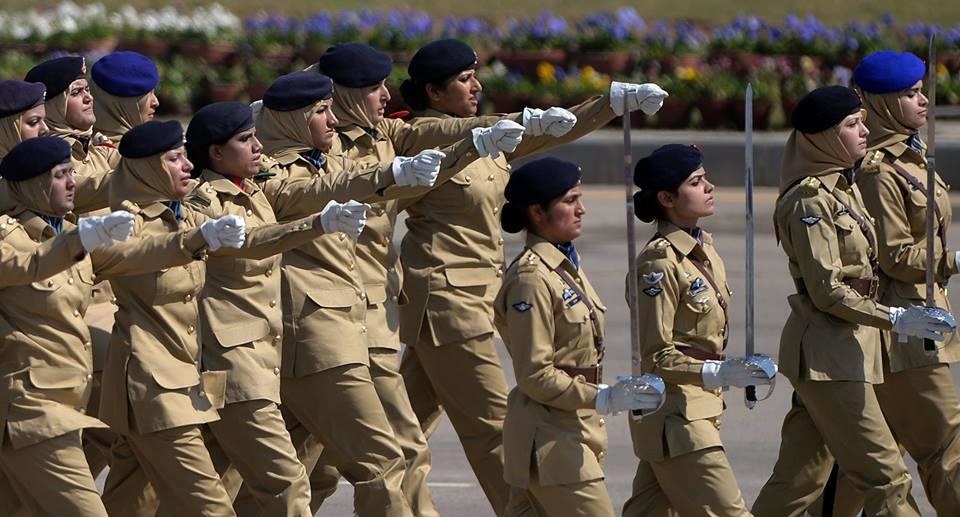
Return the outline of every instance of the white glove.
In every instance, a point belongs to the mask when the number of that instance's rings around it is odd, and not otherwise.
[[[613,387],[603,384],[599,385],[595,407],[598,413],[606,415],[611,413],[615,415],[623,411],[632,410],[654,410],[660,407],[663,401],[664,393],[642,381],[640,376],[622,376],[617,378],[618,382]]]
[[[493,158],[497,158],[500,152],[509,153],[515,151],[522,139],[522,135],[525,129],[524,126],[510,120],[499,120],[493,127],[480,128],[476,128],[472,130],[474,145],[481,157],[491,156]]]
[[[623,115],[624,101],[626,97],[628,111],[642,110],[646,115],[653,115],[662,107],[664,99],[670,95],[655,83],[645,83],[641,84],[617,82],[613,81],[610,87],[610,101],[612,109],[617,116]]]
[[[78,222],[78,231],[82,246],[88,253],[101,246],[109,244],[115,241],[126,241],[130,236],[133,228],[134,216],[130,212],[119,210],[104,216],[88,216],[80,218]]]
[[[434,185],[439,174],[441,163],[447,154],[440,151],[427,149],[412,157],[395,157],[392,167],[395,183],[399,186],[407,186],[412,187],[419,186],[430,187]]]
[[[770,385],[773,379],[760,366],[744,361],[745,358],[731,358],[724,361],[706,360],[702,368],[701,374],[705,388],[710,389],[731,386],[741,388],[749,386]]]
[[[219,218],[204,222],[200,227],[201,233],[208,245],[209,251],[215,251],[222,247],[236,248],[240,248],[243,244],[245,240],[245,221],[242,217],[235,215],[227,215]]]
[[[326,234],[342,232],[352,239],[357,239],[365,227],[367,218],[367,211],[371,209],[370,205],[351,200],[344,203],[339,203],[335,201],[330,201],[320,213],[321,225]]]
[[[942,309],[933,309],[912,305],[908,308],[890,307],[890,320],[893,326],[893,331],[899,334],[918,337],[940,341],[944,340],[943,333],[952,331],[955,327],[952,316]]]
[[[545,111],[534,108],[525,108],[523,112],[523,124],[526,133],[532,136],[540,136],[544,134],[555,137],[559,137],[564,135],[570,131],[577,123],[577,119],[575,115],[566,109],[558,107],[552,107]]]

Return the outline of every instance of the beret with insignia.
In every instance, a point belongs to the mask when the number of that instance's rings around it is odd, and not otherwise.
[[[317,71],[330,77],[334,83],[351,88],[358,88],[375,85],[387,78],[392,71],[393,64],[391,58],[386,54],[368,45],[360,43],[343,43],[330,46],[319,59],[317,63]]]
[[[179,121],[162,121],[152,120],[134,127],[124,134],[119,145],[119,153],[126,158],[142,158],[160,154],[184,145],[183,130]]]
[[[43,83],[47,91],[47,98],[53,98],[66,90],[72,82],[85,77],[86,69],[84,56],[65,56],[44,61],[29,70],[25,77],[25,81]]]

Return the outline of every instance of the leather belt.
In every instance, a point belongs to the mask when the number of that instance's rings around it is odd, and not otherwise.
[[[704,361],[709,360],[720,361],[724,361],[726,358],[724,354],[718,354],[710,352],[690,346],[684,345],[676,345],[675,347],[678,351],[687,356],[695,359]]]
[[[584,377],[585,381],[594,384],[598,384],[602,382],[602,364],[589,367],[555,366],[558,369],[565,372],[572,377],[580,375]]]
[[[875,298],[879,282],[876,278],[845,278],[840,281],[845,284],[862,296],[869,298]],[[808,291],[802,279],[800,278],[794,278],[798,294],[808,294]]]

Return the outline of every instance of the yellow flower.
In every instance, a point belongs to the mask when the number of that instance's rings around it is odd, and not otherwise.
[[[936,74],[938,79],[943,79],[949,76],[949,71],[945,64],[941,63],[938,63],[936,69]]]
[[[540,82],[546,84],[552,84],[556,82],[555,73],[555,67],[551,64],[547,62],[540,62],[536,70],[536,74]]]
[[[691,67],[686,67],[682,66],[677,68],[677,77],[682,80],[686,81],[690,81],[694,80],[698,78],[698,72],[695,68]]]

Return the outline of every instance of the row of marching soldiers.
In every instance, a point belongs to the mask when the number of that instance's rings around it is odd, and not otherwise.
[[[242,103],[215,103],[198,110],[185,131],[178,122],[155,122],[157,66],[130,51],[106,55],[87,71],[82,57],[66,57],[40,63],[21,81],[0,81],[0,231],[1,400],[0,505],[5,516],[313,515],[343,477],[354,486],[354,510],[360,516],[438,516],[427,481],[431,461],[426,441],[446,412],[495,515],[614,515],[601,470],[607,447],[603,415],[627,412],[639,465],[624,516],[743,516],[747,510],[720,441],[721,388],[770,385],[778,369],[770,360],[725,356],[730,296],[722,260],[698,220],[713,213],[713,189],[696,146],[666,145],[636,163],[636,215],[658,229],[637,260],[643,374],[602,383],[604,305],[586,277],[574,242],[583,229],[579,166],[545,157],[511,171],[510,161],[574,140],[633,109],[655,114],[668,94],[654,84],[612,83],[609,92],[573,107],[477,117],[476,53],[461,41],[440,39],[417,51],[400,92],[413,112],[403,119],[384,117],[391,59],[365,44],[335,44],[311,68],[277,78],[254,109]],[[945,250],[949,205],[945,190],[938,193],[937,265],[941,311],[923,309],[916,276],[926,262],[917,175],[923,163],[923,62],[891,51],[866,58],[855,75],[861,96],[841,86],[815,90],[797,108],[782,170],[776,222],[797,288],[780,347],[781,370],[794,386],[793,406],[785,421],[780,459],[753,510],[759,516],[797,515],[814,508],[836,458],[845,483],[836,497],[871,515],[919,515],[897,440],[918,460],[927,495],[940,515],[958,515],[957,441],[960,409],[948,369],[954,342],[926,354],[922,337],[941,341],[952,326],[943,287],[960,260]],[[94,372],[95,337],[83,321],[95,282],[109,279],[117,314],[101,372]],[[518,384],[510,394],[494,345],[495,327],[510,351]],[[501,231],[527,233],[524,251],[505,268]],[[398,253],[392,241],[399,212],[406,211],[408,231]],[[102,497],[93,480],[109,465]]]

